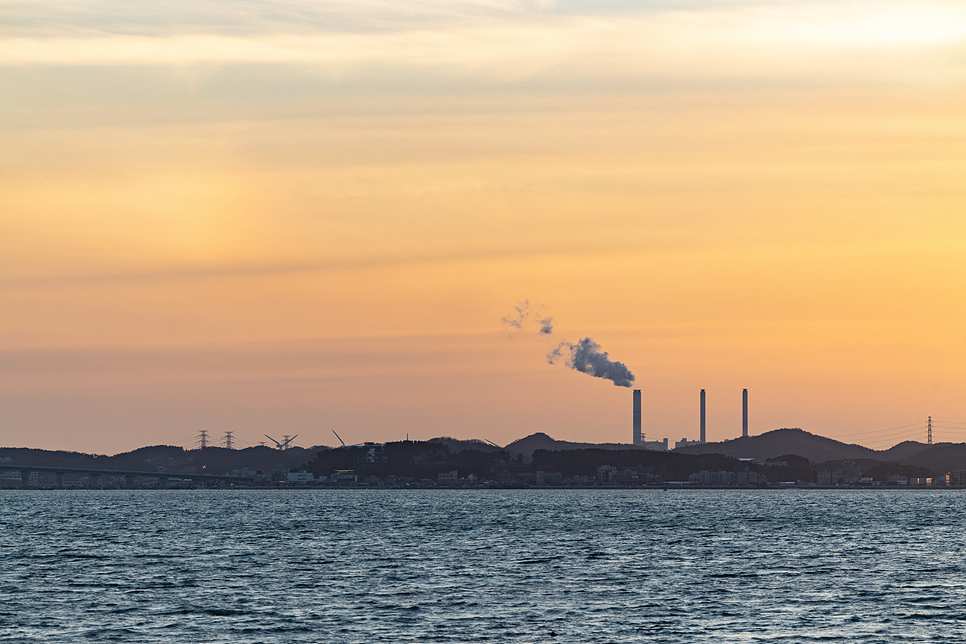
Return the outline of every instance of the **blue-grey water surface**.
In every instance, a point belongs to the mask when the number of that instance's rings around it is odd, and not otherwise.
[[[886,491],[538,490],[434,491],[430,490],[178,491],[2,491],[0,504],[0,640],[23,642],[227,642],[236,643],[358,642],[744,642],[748,641],[955,642],[966,640],[965,492],[959,491]]]

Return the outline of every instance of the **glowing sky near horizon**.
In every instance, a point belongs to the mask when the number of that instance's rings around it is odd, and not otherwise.
[[[966,441],[966,10],[962,2],[774,1],[553,2],[453,1],[126,2],[0,1],[0,445],[115,453],[153,443],[192,445],[199,430],[254,445],[266,434],[299,434],[298,445],[334,444],[333,428],[348,442],[441,436],[488,439],[502,444],[539,430],[566,441],[628,442],[631,434],[631,391],[545,361],[549,340],[534,332],[508,335],[500,320],[526,297],[556,319],[554,341],[591,337],[638,376],[647,439],[697,438],[698,390],[707,389],[709,441],[738,436],[742,387],[750,389],[752,434],[790,426],[878,448],[926,436],[890,429],[937,418],[936,440]]]

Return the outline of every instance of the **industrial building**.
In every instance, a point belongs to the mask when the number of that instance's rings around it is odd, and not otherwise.
[[[668,447],[669,443],[667,437],[660,441],[646,441],[642,429],[642,416],[641,393],[640,388],[633,390],[633,407],[632,444],[639,447],[654,451],[668,451]]]
[[[668,439],[666,438],[661,441],[646,441],[642,428],[642,398],[640,389],[634,389],[633,394],[632,427],[632,444],[646,449],[662,451],[668,450]],[[699,396],[699,440],[695,441],[684,438],[674,444],[674,449],[706,443],[707,439],[707,421],[706,390],[701,388]],[[742,413],[741,436],[747,438],[749,434],[748,388],[744,388],[742,392]]]
[[[742,437],[748,437],[748,390],[743,388],[742,397]]]

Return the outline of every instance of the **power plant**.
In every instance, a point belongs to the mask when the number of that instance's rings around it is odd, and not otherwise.
[[[641,403],[641,390],[636,388],[633,392],[633,445],[638,446],[642,446]]]
[[[666,438],[661,442],[656,441],[646,442],[642,430],[642,397],[640,389],[634,389],[633,394],[633,422],[632,445],[657,450],[667,450],[668,442]],[[675,444],[675,448],[707,442],[706,403],[706,389],[700,389],[699,424],[699,441],[692,441],[685,438]],[[749,437],[748,420],[748,389],[742,389],[742,437]]]
[[[642,429],[642,417],[641,390],[637,389],[633,391],[633,430],[632,437],[633,445],[647,449],[657,451],[668,451],[669,447],[669,442],[666,437],[661,441],[646,441]]]
[[[706,443],[706,393],[704,389],[700,389],[700,443]]]
[[[743,388],[742,397],[742,437],[748,437],[748,390]]]

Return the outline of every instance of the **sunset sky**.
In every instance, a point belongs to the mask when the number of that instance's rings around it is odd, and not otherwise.
[[[751,434],[788,426],[881,449],[907,438],[925,441],[924,421],[931,414],[936,441],[966,442],[966,3],[932,1],[421,1],[1,1],[0,6],[0,445],[112,453],[155,444],[193,445],[202,428],[218,443],[227,429],[241,446],[296,433],[298,445],[350,443],[453,436],[507,442],[540,430],[565,441],[630,442],[631,390],[547,361],[546,354],[559,341],[590,337],[637,376],[647,440],[698,438],[698,390],[707,389],[709,441],[740,435],[742,388],[749,388]],[[526,299],[533,313],[519,333],[501,321]],[[538,334],[537,314],[555,318],[554,335]]]

